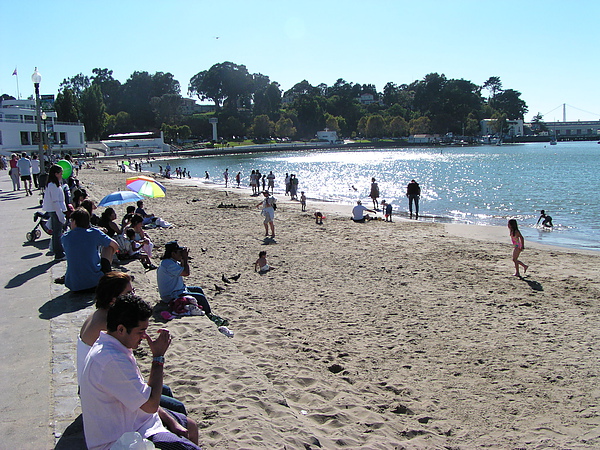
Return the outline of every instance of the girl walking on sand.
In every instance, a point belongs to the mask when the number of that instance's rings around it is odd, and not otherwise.
[[[514,248],[512,257],[515,267],[515,272],[514,276],[520,277],[519,265],[523,267],[525,274],[529,266],[526,265],[518,259],[520,254],[524,249],[524,239],[518,228],[517,221],[514,219],[510,219],[508,222],[508,226],[510,233],[511,240]]]

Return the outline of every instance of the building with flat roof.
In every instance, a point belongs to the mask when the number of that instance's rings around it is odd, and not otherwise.
[[[596,139],[600,134],[600,121],[572,121],[574,122],[565,121],[563,122],[544,122],[544,123],[548,130],[548,135],[556,135],[557,138],[563,138],[567,139],[571,138],[575,139],[580,138],[591,138]]]
[[[0,100],[0,153],[6,155],[25,152],[30,153],[38,151],[41,136],[37,129],[35,100]],[[74,154],[85,153],[85,129],[82,123],[59,122],[56,111],[45,111],[46,118],[42,123],[42,133],[46,132],[48,136],[49,147],[48,154],[57,153],[69,153]]]

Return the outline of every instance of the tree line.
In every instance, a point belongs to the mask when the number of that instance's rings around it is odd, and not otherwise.
[[[81,73],[63,80],[55,101],[55,107],[60,121],[80,121],[84,123],[88,139],[93,140],[115,133],[163,129],[168,137],[210,139],[213,131],[208,118],[219,117],[219,136],[228,139],[245,136],[259,140],[274,137],[304,139],[314,138],[317,131],[326,128],[337,131],[340,136],[374,138],[407,136],[411,134],[431,133],[476,136],[479,132],[481,119],[494,119],[497,130],[506,129],[506,120],[523,119],[528,109],[519,92],[512,89],[504,89],[500,78],[493,76],[480,85],[464,79],[448,79],[444,74],[432,73],[409,84],[387,83],[380,93],[373,84],[350,83],[340,78],[331,86],[321,84],[314,86],[304,79],[285,92],[278,83],[259,73],[250,73],[245,66],[224,61],[198,73],[189,80],[187,94],[200,100],[213,102],[215,113],[181,115],[182,99],[180,84],[171,73],[136,71],[123,83],[113,78],[113,70],[95,68],[90,76]]]

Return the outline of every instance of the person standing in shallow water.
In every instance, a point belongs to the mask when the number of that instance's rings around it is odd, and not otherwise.
[[[378,210],[378,197],[380,196],[378,184],[376,182],[375,178],[371,178],[371,186],[370,193],[369,195],[373,202],[373,208],[374,210]]]
[[[512,259],[515,266],[515,272],[514,276],[521,277],[519,268],[521,265],[526,273],[529,266],[519,260],[520,253],[525,249],[524,244],[524,239],[518,228],[517,220],[511,218],[508,222],[508,226],[513,246],[513,252]]]
[[[407,192],[406,194],[408,198],[409,202],[409,207],[410,219],[413,215],[413,202],[415,207],[415,218],[418,219],[419,213],[419,202],[421,191],[419,184],[413,179],[407,186]]]

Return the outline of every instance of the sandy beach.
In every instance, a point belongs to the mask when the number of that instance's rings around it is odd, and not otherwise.
[[[174,336],[165,367],[165,379],[200,425],[200,445],[210,449],[286,449],[347,448],[357,449],[592,448],[600,447],[599,364],[600,313],[599,254],[527,245],[520,259],[531,266],[524,279],[514,278],[508,230],[463,227],[412,221],[352,223],[348,207],[308,203],[307,213],[278,194],[275,240],[265,240],[258,199],[245,190],[199,187],[188,181],[160,180],[167,186],[167,198],[146,200],[145,209],[175,225],[170,229],[152,229],[147,232],[158,247],[173,239],[190,248],[192,272],[186,284],[204,287],[215,313],[229,319],[236,337],[227,339],[205,316],[153,322],[152,331],[166,326]],[[126,174],[118,173],[113,161],[80,171],[79,178],[95,202],[110,192],[125,189]],[[154,305],[158,300],[155,271],[145,272],[138,260],[121,266],[135,275],[135,291]],[[277,269],[261,276],[252,270],[260,250],[268,251],[268,262]],[[316,225],[312,215],[316,208],[327,211],[324,225]],[[144,373],[148,374],[149,356],[138,360]],[[241,274],[239,280],[226,284],[221,278]],[[120,220],[127,205],[115,207]],[[85,317],[92,306],[78,312]],[[77,333],[71,320],[72,336]]]

